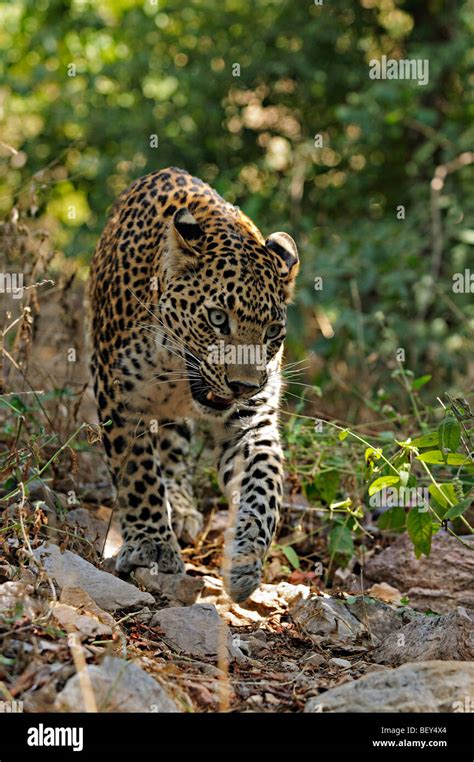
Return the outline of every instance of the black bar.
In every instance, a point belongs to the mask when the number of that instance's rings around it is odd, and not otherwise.
[[[29,714],[0,714],[0,762],[10,762],[24,756],[33,759],[53,758],[70,759],[88,758],[93,751],[106,762],[110,762],[110,754],[159,753],[163,747],[170,749],[210,748],[228,752],[237,747],[251,749],[258,747],[290,749],[307,749],[314,757],[323,750],[357,752],[361,755],[382,759],[387,756],[416,755],[419,760],[445,757],[456,752],[456,761],[473,760],[472,730],[474,725],[472,714],[405,714],[385,713],[376,715],[335,713],[309,714],[246,713],[242,714]],[[26,741],[56,738],[47,728],[83,728],[82,749],[73,752],[72,746],[32,746]],[[71,735],[67,740],[79,747],[80,739]],[[37,735],[42,725],[43,736]]]

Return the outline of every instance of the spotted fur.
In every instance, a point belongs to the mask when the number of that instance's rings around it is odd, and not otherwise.
[[[107,222],[93,258],[90,286],[92,370],[100,420],[112,422],[104,428],[104,445],[117,493],[124,544],[117,558],[117,571],[126,573],[136,566],[149,566],[156,561],[161,572],[176,573],[184,570],[177,538],[195,539],[201,528],[201,515],[195,507],[190,476],[189,455],[194,422],[204,421],[211,425],[216,443],[216,460],[221,486],[235,512],[230,545],[230,565],[225,574],[226,587],[234,600],[244,601],[261,582],[262,565],[276,527],[282,495],[282,453],[277,425],[280,390],[280,369],[287,310],[299,265],[295,243],[286,233],[276,233],[265,240],[252,221],[203,182],[176,168],[169,168],[138,180],[119,198]],[[227,355],[222,362],[211,362],[209,349],[217,344],[222,348],[259,347],[266,351],[265,362]]]

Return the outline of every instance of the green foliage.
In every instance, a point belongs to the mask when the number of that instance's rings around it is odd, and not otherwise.
[[[438,441],[440,450],[444,453],[447,450],[455,453],[459,446],[461,438],[461,428],[459,423],[454,416],[447,416],[440,424],[438,428]]]
[[[333,526],[328,535],[328,549],[331,556],[346,556],[347,558],[351,558],[354,552],[354,543],[351,530],[348,526],[339,520],[335,520]]]
[[[327,361],[342,359],[355,380],[369,357],[371,377],[396,390],[386,373],[398,347],[406,348],[406,361],[414,370],[413,391],[421,390],[431,377],[434,390],[466,370],[466,359],[473,351],[474,306],[468,293],[452,293],[453,274],[465,272],[472,244],[473,180],[468,164],[449,164],[472,146],[474,106],[467,99],[474,12],[467,1],[452,5],[432,0],[420,4],[417,0],[319,5],[282,0],[237,3],[233,0],[172,0],[155,4],[145,0],[21,0],[0,5],[1,138],[17,152],[1,147],[0,211],[9,213],[13,206],[33,216],[67,255],[87,264],[112,201],[135,177],[171,164],[182,166],[206,180],[255,219],[264,232],[289,229],[298,241],[303,260],[299,289],[290,320],[288,347],[295,356],[314,352]],[[412,81],[371,80],[368,61],[382,55],[430,60],[430,77],[426,87]],[[439,165],[450,165],[438,202],[431,194],[431,181]],[[326,364],[312,377],[329,395],[331,376]],[[438,253],[437,213],[441,216],[442,250]],[[322,291],[315,291],[315,277],[322,278]]]
[[[318,522],[315,530],[311,514],[310,533],[325,535],[330,562],[346,565],[356,552],[359,543],[370,543],[373,538],[369,528],[374,512],[378,531],[383,534],[398,534],[406,531],[412,542],[416,557],[430,554],[432,535],[443,527],[461,542],[458,532],[472,534],[471,516],[474,467],[472,459],[474,429],[467,426],[472,419],[450,401],[440,424],[431,431],[427,430],[438,412],[425,404],[417,409],[425,433],[418,437],[387,441],[383,434],[366,436],[327,420],[319,430],[315,430],[313,421],[307,416],[291,416],[285,431],[287,454],[293,483],[298,479],[312,511],[317,511]],[[440,437],[448,452],[430,449],[420,453],[420,449],[436,446]]]
[[[408,513],[406,523],[408,533],[413,543],[417,559],[423,554],[429,556],[431,548],[431,540],[433,529],[433,523],[428,510],[422,512],[418,507],[414,507]]]
[[[288,561],[294,569],[300,569],[300,562],[297,554],[293,547],[288,545],[282,547],[282,551]]]

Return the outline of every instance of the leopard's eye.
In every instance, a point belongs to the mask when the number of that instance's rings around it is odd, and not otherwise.
[[[224,327],[227,323],[227,317],[226,313],[222,310],[218,309],[210,309],[208,315],[209,313],[209,319],[211,323],[214,327],[218,327],[220,328]]]
[[[275,339],[281,333],[282,329],[282,328],[281,324],[275,323],[276,324],[272,324],[267,328],[266,335],[266,339],[271,340]]]

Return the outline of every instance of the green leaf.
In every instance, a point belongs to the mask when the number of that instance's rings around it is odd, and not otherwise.
[[[347,437],[349,433],[349,430],[345,429],[341,431],[340,431],[338,435],[338,437],[340,441],[344,441]]]
[[[445,464],[449,465],[458,466],[466,464],[471,460],[467,457],[461,454],[444,454],[439,450],[431,450],[417,456],[417,460],[427,463],[437,465],[441,465]]]
[[[389,486],[399,483],[400,480],[399,476],[383,476],[378,478],[369,486],[368,491],[369,496],[371,496],[382,489]]]
[[[354,551],[354,546],[352,534],[348,527],[342,524],[336,524],[329,533],[328,542],[328,548],[331,556],[338,554],[352,556]]]
[[[367,464],[371,461],[377,460],[380,459],[382,452],[380,449],[376,449],[372,447],[370,447],[365,450],[365,461]]]
[[[473,417],[471,409],[469,403],[462,397],[457,397],[451,403],[454,411],[457,417],[463,420],[468,420]]]
[[[453,484],[449,483],[443,483],[438,486],[431,484],[428,489],[433,498],[445,509],[450,503],[455,504],[458,500],[455,489]]]
[[[308,483],[303,483],[303,490],[305,495],[307,499],[310,504],[314,504],[319,498],[319,493],[316,486],[314,482]]]
[[[298,556],[296,552],[291,545],[283,546],[282,550],[284,554],[288,561],[294,569],[300,569],[300,561]]]
[[[413,390],[417,390],[424,386],[426,384],[431,380],[432,376],[431,374],[427,374],[418,378],[412,382],[412,388]]]
[[[469,497],[464,499],[456,504],[450,507],[443,517],[445,519],[450,519],[455,518],[463,514],[472,504],[472,499]]]
[[[438,432],[432,432],[416,438],[411,441],[410,444],[415,447],[420,448],[438,445]]]
[[[395,506],[381,514],[377,521],[379,528],[383,530],[388,530],[399,531],[405,527],[406,520],[406,516],[404,508],[400,506]]]
[[[459,447],[461,436],[461,428],[459,422],[452,416],[447,416],[440,424],[438,428],[438,437],[439,447],[441,451],[449,450],[454,453]]]
[[[320,498],[329,505],[335,500],[339,486],[340,478],[339,472],[334,469],[332,469],[318,475],[315,479],[315,487]]]
[[[423,552],[428,557],[431,549],[432,525],[432,519],[429,511],[421,511],[417,508],[413,508],[409,512],[406,519],[408,533],[414,545],[415,552],[418,559]]]

